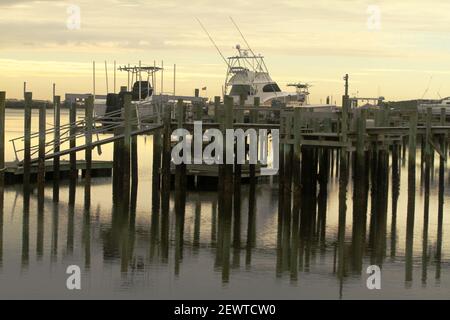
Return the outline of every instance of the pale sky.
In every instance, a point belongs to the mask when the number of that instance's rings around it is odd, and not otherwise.
[[[85,0],[59,1],[0,0],[0,90],[6,90],[9,98],[21,97],[24,80],[37,99],[48,99],[51,95],[53,82],[57,83],[57,93],[62,95],[67,92],[92,93],[92,60],[97,62],[97,94],[105,94],[105,81],[104,60],[109,62],[109,83],[112,88],[113,78],[112,64],[115,59],[118,64],[136,63],[140,60],[147,64],[164,60],[166,70],[164,74],[164,91],[172,91],[172,65],[177,64],[177,94],[193,94],[194,88],[208,87],[207,96],[220,95],[227,68],[194,18],[201,19],[225,55],[229,56],[235,53],[234,46],[244,43],[230,21],[229,15],[237,22],[255,52],[263,54],[273,79],[284,89],[290,81],[312,82],[312,102],[319,102],[331,94],[338,103],[343,92],[343,74],[350,73],[350,93],[361,96],[384,96],[389,100],[427,98],[450,96],[450,1],[446,0],[258,0],[228,0],[224,1],[188,0],[165,1],[147,0]],[[67,10],[72,5],[79,6],[81,15],[80,29],[71,30],[68,26],[71,17]],[[118,85],[126,85],[124,74],[118,74]],[[379,25],[376,16],[377,9],[380,13]]]

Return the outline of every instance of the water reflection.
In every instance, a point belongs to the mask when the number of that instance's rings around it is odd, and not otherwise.
[[[60,203],[53,203],[49,185],[43,192],[29,193],[7,188],[5,207],[14,206],[14,199],[23,198],[23,211],[6,219],[0,206],[0,278],[17,260],[23,277],[27,274],[46,276],[38,267],[50,263],[53,271],[63,273],[68,263],[80,265],[84,271],[101,280],[90,285],[100,292],[134,291],[140,297],[160,298],[174,296],[169,290],[185,290],[188,286],[195,298],[197,292],[212,292],[210,297],[220,297],[222,293],[231,292],[237,297],[245,291],[244,282],[250,289],[261,288],[289,290],[290,298],[312,286],[319,291],[310,293],[318,297],[371,297],[365,286],[366,268],[373,263],[382,266],[384,286],[392,288],[394,297],[404,290],[415,290],[413,284],[422,282],[430,291],[437,287],[427,279],[433,272],[441,290],[448,290],[445,268],[448,264],[444,250],[449,243],[443,236],[445,230],[444,215],[446,194],[445,164],[439,163],[439,180],[433,183],[430,166],[424,165],[422,198],[401,179],[408,176],[408,168],[402,166],[403,158],[400,144],[389,150],[381,148],[359,159],[350,153],[338,153],[334,150],[302,148],[300,156],[293,149],[283,149],[282,159],[292,162],[293,166],[282,168],[284,183],[280,189],[277,179],[251,184],[242,184],[238,201],[221,201],[217,192],[189,191],[185,194],[169,190],[168,196],[161,198],[157,207],[153,202],[152,179],[140,179],[139,184],[132,184],[128,203],[124,203],[118,195],[112,204],[104,195],[109,193],[109,179],[99,182],[93,178],[90,206],[84,206],[84,182],[74,179],[60,186]],[[19,230],[17,244],[12,230]],[[387,290],[380,293],[390,297],[391,293]],[[15,253],[13,244],[22,249]],[[414,228],[415,217],[420,228]],[[407,289],[402,279],[407,279]],[[437,196],[432,193],[438,187]]]

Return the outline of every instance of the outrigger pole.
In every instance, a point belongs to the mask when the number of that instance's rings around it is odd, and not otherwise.
[[[228,62],[224,55],[222,53],[219,48],[215,42],[212,38],[211,36],[202,23],[197,17],[196,19],[208,37],[218,52],[220,56],[221,56],[223,60],[227,65],[227,66],[231,68],[231,66]]]

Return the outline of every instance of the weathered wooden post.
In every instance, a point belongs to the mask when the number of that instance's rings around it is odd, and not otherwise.
[[[24,122],[24,159],[23,166],[24,170],[23,181],[24,193],[29,195],[30,189],[31,163],[31,132],[32,98],[32,92],[25,92],[25,99]]]
[[[46,104],[42,104],[39,109],[39,144],[38,155],[39,159],[38,164],[38,174],[37,178],[38,190],[38,199],[42,199],[44,195],[45,173],[45,166],[46,134]]]
[[[432,156],[431,155],[432,151],[431,146],[432,134],[431,136],[432,116],[432,107],[427,107],[426,124],[425,147],[425,169],[424,176],[425,174],[424,193],[424,208],[423,237],[422,260],[422,282],[426,283],[427,276],[428,254],[428,237],[429,215],[430,193],[430,181]]]
[[[446,159],[442,156],[447,154],[446,145],[446,141],[447,135],[445,134],[440,137],[440,148],[442,154],[440,158],[439,172],[438,211],[438,225],[437,229],[436,252],[436,269],[435,278],[438,280],[441,276],[441,265],[442,253],[443,231],[444,204],[445,178],[445,169]],[[440,123],[441,126],[445,126],[446,122],[446,108],[441,108]]]
[[[131,141],[130,140],[131,146],[131,183],[133,187],[133,188],[137,189],[138,181],[138,137],[139,136],[135,135],[130,137]],[[137,122],[139,118],[137,112],[139,111],[135,108],[132,108],[131,114],[130,118],[131,118],[137,119],[132,121],[131,119],[129,120],[133,122],[131,126],[131,131],[137,130],[139,124]]]
[[[225,203],[223,204],[226,213],[231,213],[231,207],[233,191],[233,164],[228,164],[229,159],[229,155],[234,154],[234,147],[226,143],[224,138],[225,150],[224,163],[224,199]],[[225,131],[233,128],[233,98],[226,95],[225,99],[224,122],[224,127]],[[226,139],[226,133],[225,136]]]
[[[284,159],[285,163],[284,170],[284,176],[280,176],[279,178],[284,180],[284,195],[283,202],[284,200],[283,217],[283,250],[282,254],[283,258],[283,264],[287,269],[289,265],[289,260],[291,232],[291,215],[292,209],[291,205],[292,199],[292,175],[293,171],[292,167],[293,157],[293,146],[291,143],[292,123],[292,119],[290,115],[285,116],[285,121],[284,144],[285,144],[284,151]]]
[[[3,209],[4,189],[4,185],[5,179],[4,181],[5,163],[5,108],[6,94],[3,90],[0,93],[0,211],[4,210]]]
[[[91,182],[92,160],[92,142],[93,120],[93,109],[94,99],[92,95],[85,100],[85,142],[86,146],[85,153],[85,160],[86,164],[85,175],[85,207],[88,208],[90,207],[91,193]]]
[[[294,124],[293,131],[294,141],[292,167],[293,195],[292,222],[291,252],[290,259],[291,275],[291,279],[295,280],[297,279],[298,265],[298,245],[300,221],[301,197],[301,172],[300,168],[301,162],[301,150],[302,146],[301,128],[301,108],[294,108],[294,119],[293,117]]]
[[[414,234],[415,206],[416,173],[416,153],[417,131],[418,115],[416,111],[411,114],[410,121],[409,140],[408,163],[408,193],[407,216],[406,242],[405,257],[405,267],[406,271],[405,278],[406,281],[412,281],[413,240]]]
[[[55,96],[54,99],[54,153],[58,153],[60,150],[60,106],[61,100],[60,96]],[[53,160],[53,202],[59,202],[59,194],[60,172],[60,156],[55,156]]]
[[[220,122],[221,117],[221,113],[220,104],[221,100],[220,96],[216,96],[214,99],[214,122],[218,123],[219,122]]]
[[[220,224],[220,228],[222,231],[221,241],[222,261],[222,276],[224,282],[228,282],[230,258],[231,236],[232,207],[233,197],[233,163],[229,164],[230,157],[234,152],[234,145],[231,145],[225,142],[224,172],[224,183],[223,190],[224,194],[222,202],[223,208],[221,211],[221,215],[220,219],[223,220]],[[227,95],[224,100],[225,104],[224,117],[224,126],[225,130],[229,129],[233,129],[233,98]]]
[[[254,164],[249,164],[249,185],[250,183],[249,190],[249,219],[252,218],[250,215],[255,215],[256,193],[256,165]],[[258,123],[258,111],[253,109],[250,113],[250,122],[255,124]],[[260,105],[260,98],[255,96],[254,101],[254,108],[258,108]],[[258,144],[259,142],[258,140],[259,138],[257,134],[257,141],[252,142],[251,140],[250,143],[254,143]],[[257,150],[257,154],[259,152],[258,148]],[[258,155],[257,158],[258,160]]]
[[[365,171],[365,150],[366,128],[366,110],[360,110],[359,116],[357,120],[357,132],[356,155],[356,159],[355,163],[356,165],[355,172],[362,175]]]
[[[175,210],[177,214],[183,214],[185,209],[186,191],[186,164],[183,160],[183,163],[176,165],[175,172]],[[185,120],[186,114],[184,104],[182,99],[177,102],[176,108],[177,128],[182,130]],[[187,137],[180,137],[183,139],[183,143],[187,143],[186,141]],[[186,156],[183,149],[183,158],[186,159]]]
[[[163,144],[162,167],[162,188],[161,197],[162,215],[168,215],[169,211],[170,190],[171,178],[171,132],[171,108],[167,105],[164,109],[164,117],[163,140]]]
[[[75,204],[76,188],[76,184],[78,176],[76,153],[77,152],[73,151],[69,154],[70,166],[70,171],[69,178],[70,176],[69,189],[69,206],[73,206]],[[69,113],[69,121],[70,125],[69,130],[69,147],[72,151],[76,147],[76,133],[77,135],[76,119],[77,103],[71,103]]]
[[[122,161],[123,175],[122,179],[123,181],[122,185],[123,187],[122,197],[124,206],[124,208],[128,208],[129,204],[130,196],[130,172],[131,146],[132,118],[132,112],[131,95],[127,93],[124,97],[124,134],[123,151],[122,155],[123,159]]]
[[[158,212],[160,205],[160,200],[161,178],[160,172],[161,166],[161,130],[156,130],[153,135],[153,151],[152,174],[152,206],[153,212]]]
[[[233,208],[235,223],[240,223],[241,203],[241,190],[242,182],[241,178],[242,174],[242,166],[239,162],[238,155],[238,146],[241,141],[236,141],[234,149],[235,154],[234,161],[234,194],[233,203],[234,207]],[[236,123],[244,123],[244,111],[239,109],[236,113]],[[245,97],[241,95],[240,100],[239,107],[242,108],[244,107]],[[243,138],[247,141],[248,141],[248,138]]]

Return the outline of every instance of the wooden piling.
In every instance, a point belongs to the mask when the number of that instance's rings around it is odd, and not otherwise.
[[[356,155],[356,160],[355,162],[356,166],[355,170],[356,174],[363,174],[365,171],[365,149],[366,127],[366,110],[361,110],[359,116],[357,120],[357,132]]]
[[[417,132],[418,115],[416,111],[411,114],[410,121],[409,140],[408,163],[408,193],[407,216],[406,242],[405,257],[405,280],[409,282],[412,280],[413,245],[415,210],[415,200],[416,178],[416,154]]]
[[[5,179],[4,181],[5,163],[5,110],[6,94],[3,90],[0,94],[0,214],[3,214],[2,210],[3,210],[4,189],[4,185]]]
[[[24,154],[23,169],[24,167],[23,181],[24,193],[29,195],[30,190],[31,162],[31,127],[32,105],[32,92],[25,92],[24,125]]]
[[[241,205],[241,201],[242,171],[242,165],[238,163],[237,148],[239,141],[236,141],[234,148],[235,155],[234,160],[235,158],[234,165],[234,190],[233,203],[234,207],[233,208],[235,223],[240,222]],[[236,123],[244,123],[244,117],[243,110],[239,110],[236,114]],[[245,97],[241,96],[239,105],[241,108],[244,107]],[[248,141],[248,138],[245,139]]]
[[[46,141],[46,104],[42,104],[39,109],[39,137],[38,158],[39,156],[38,169],[37,183],[38,187],[38,197],[39,199],[43,198],[44,193],[45,175],[45,155],[46,145],[45,147]]]
[[[125,94],[124,99],[124,137],[122,158],[123,178],[122,176],[123,186],[122,198],[123,200],[124,208],[127,208],[129,204],[130,194],[130,175],[131,145],[132,119],[132,113],[131,94]]]
[[[169,210],[170,191],[171,177],[170,164],[171,166],[171,110],[170,106],[165,106],[164,111],[164,117],[163,121],[164,125],[163,132],[163,143],[162,166],[162,179],[161,202],[162,214],[168,216]]]
[[[217,95],[214,99],[214,122],[219,123],[221,118],[221,111],[220,106],[221,98],[218,96]]]
[[[152,206],[153,212],[157,212],[160,207],[160,198],[161,178],[160,174],[161,164],[161,131],[159,130],[153,134],[153,152],[152,175]]]
[[[57,153],[60,151],[60,104],[61,100],[60,96],[55,96],[54,99],[54,152]],[[53,202],[59,202],[59,194],[60,172],[60,157],[56,156],[53,160]]]
[[[254,214],[255,209],[256,191],[256,165],[254,164],[250,164],[249,167],[249,215]],[[253,109],[250,113],[250,122],[253,123],[258,123],[258,111],[254,110]],[[254,101],[254,107],[257,108],[260,106],[260,98],[255,96]],[[256,142],[250,142],[253,143],[259,143],[259,141],[254,141]]]
[[[70,158],[70,168],[69,199],[69,206],[73,206],[75,203],[76,189],[76,185],[78,174],[76,159],[76,152],[71,152],[69,156]],[[77,107],[76,103],[71,103],[69,113],[69,121],[70,125],[69,132],[69,148],[72,149],[76,147],[76,133],[77,133],[75,124],[76,120],[76,112]]]
[[[130,138],[131,139],[130,144],[131,142],[131,185],[135,188],[137,188],[138,182],[139,171],[138,166],[138,139],[137,135],[135,135]],[[131,111],[132,118],[138,119],[138,117],[136,108],[133,108],[132,113]],[[138,129],[138,128],[137,124],[132,124],[131,128],[133,132],[134,131]]]
[[[224,191],[224,201],[223,205],[225,210],[225,214],[231,213],[231,207],[233,191],[233,164],[226,163],[227,157],[225,156],[224,159]],[[229,129],[233,129],[233,98],[228,96],[224,99],[225,104],[224,117],[224,128],[225,130]],[[225,155],[234,153],[234,149],[229,150],[227,145],[225,142]],[[226,141],[225,136],[224,137],[224,141]]]
[[[183,214],[185,209],[186,191],[186,163],[182,163],[177,165],[176,164],[175,173],[175,210],[178,215]],[[176,110],[177,128],[182,130],[185,120],[186,114],[184,105],[183,100],[179,100],[176,106]],[[181,137],[184,141],[188,137]],[[185,156],[183,153],[183,157]]]
[[[85,207],[88,208],[90,207],[91,193],[91,183],[92,161],[92,142],[93,120],[93,110],[94,98],[91,94],[85,101],[85,142],[86,146],[85,153],[86,168],[85,173]]]

